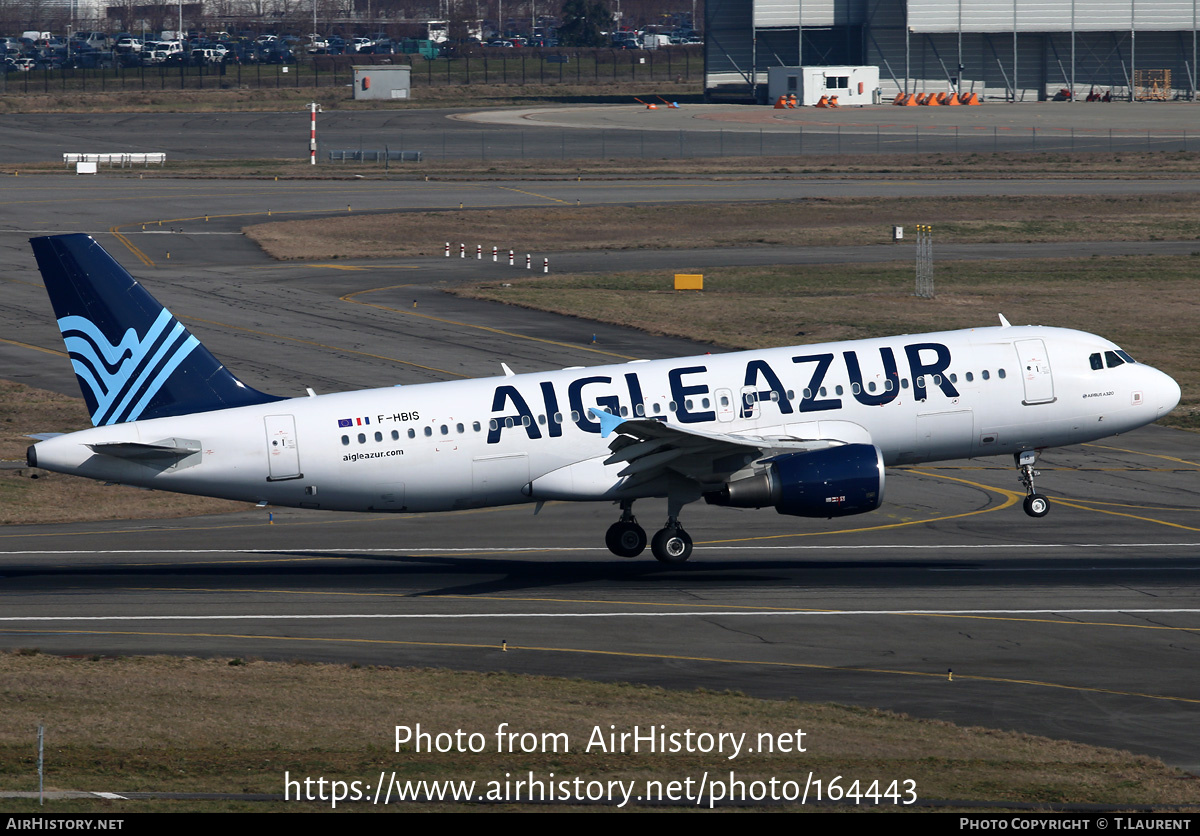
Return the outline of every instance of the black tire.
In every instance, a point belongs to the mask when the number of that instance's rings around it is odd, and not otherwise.
[[[618,521],[608,528],[606,535],[606,545],[613,554],[621,557],[630,558],[635,557],[643,552],[647,544],[647,536],[643,528],[635,522],[629,521]]]
[[[656,559],[663,563],[678,564],[686,562],[692,553],[693,543],[689,535],[681,528],[664,528],[656,533],[651,544],[651,549]]]
[[[1024,501],[1023,506],[1025,513],[1030,516],[1037,518],[1043,517],[1049,512],[1049,504],[1048,500],[1045,496],[1035,493],[1027,496]]]

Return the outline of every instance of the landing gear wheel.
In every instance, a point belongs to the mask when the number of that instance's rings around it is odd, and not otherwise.
[[[647,544],[647,535],[643,528],[634,521],[618,521],[609,527],[606,533],[606,544],[609,550],[617,556],[629,558],[635,557],[644,551]]]
[[[1038,518],[1043,517],[1049,512],[1049,504],[1048,500],[1045,496],[1034,493],[1027,496],[1024,501],[1023,506],[1025,513],[1032,517]]]
[[[681,528],[676,528],[667,527],[662,529],[655,534],[651,544],[652,552],[657,560],[664,563],[675,564],[686,562],[692,553],[693,543],[691,537]]]

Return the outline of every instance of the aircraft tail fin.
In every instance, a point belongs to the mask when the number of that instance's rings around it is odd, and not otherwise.
[[[282,400],[246,386],[217,361],[197,339],[89,235],[71,234],[30,239],[31,244],[71,360],[93,422],[95,426],[194,413]]]

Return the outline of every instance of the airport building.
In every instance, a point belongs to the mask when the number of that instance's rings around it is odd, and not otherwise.
[[[1070,90],[1076,99],[1109,93],[1116,99],[1196,99],[1198,0],[757,0],[708,0],[706,7],[706,96],[711,99],[766,100],[769,71],[774,67],[878,65],[882,100],[889,101],[899,93],[973,92],[988,100],[1033,101],[1063,97]]]

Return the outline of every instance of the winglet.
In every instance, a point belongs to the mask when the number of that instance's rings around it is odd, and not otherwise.
[[[1009,322],[1002,313],[998,314],[1000,322],[1001,322],[1001,326],[1006,328],[1011,327]]]
[[[505,362],[501,362],[501,366],[505,376],[510,377],[515,376],[513,371],[511,369]]]
[[[592,407],[588,411],[598,419],[601,425],[601,434],[602,438],[606,438],[619,426],[627,420],[609,412]]]

